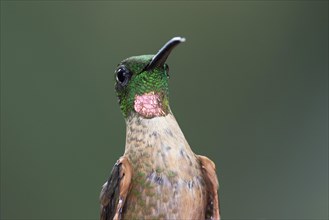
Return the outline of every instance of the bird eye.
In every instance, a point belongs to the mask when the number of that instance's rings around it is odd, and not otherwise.
[[[127,84],[131,77],[131,74],[128,69],[124,66],[120,66],[116,71],[116,80],[121,86],[125,86]]]

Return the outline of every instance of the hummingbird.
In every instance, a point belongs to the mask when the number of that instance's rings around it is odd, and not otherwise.
[[[154,55],[133,56],[122,61],[115,70],[115,89],[119,104],[126,123],[126,139],[124,155],[117,160],[108,179],[103,186],[100,195],[100,220],[139,219],[220,219],[218,192],[219,186],[214,163],[208,158],[194,153],[184,136],[170,108],[168,84],[169,78],[169,67],[166,63],[168,56],[175,47],[186,40],[181,37],[175,37],[170,40]]]

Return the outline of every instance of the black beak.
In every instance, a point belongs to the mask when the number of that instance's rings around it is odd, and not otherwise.
[[[144,71],[149,71],[157,67],[163,66],[165,63],[168,57],[171,52],[176,46],[182,42],[185,42],[185,38],[179,37],[174,37],[165,44],[152,59],[148,65],[144,68]]]

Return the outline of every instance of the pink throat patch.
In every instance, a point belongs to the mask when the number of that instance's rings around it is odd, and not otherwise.
[[[135,95],[134,106],[135,111],[141,115],[147,118],[155,117],[160,116],[165,116],[166,114],[163,109],[162,103],[159,95],[153,92],[149,92],[151,93],[146,93],[142,95]]]

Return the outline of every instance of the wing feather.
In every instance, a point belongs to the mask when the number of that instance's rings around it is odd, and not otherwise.
[[[216,173],[215,165],[213,161],[212,161],[208,158],[204,156],[198,155],[199,160],[201,164],[204,179],[206,183],[207,191],[207,200],[206,215],[206,219],[216,220],[220,220],[220,211],[219,206],[218,189],[219,185]]]
[[[132,168],[127,158],[123,156],[116,163],[113,168],[110,176],[107,182],[103,185],[100,196],[101,209],[100,218],[102,220],[120,220],[121,218],[122,210],[124,205],[131,186]]]

